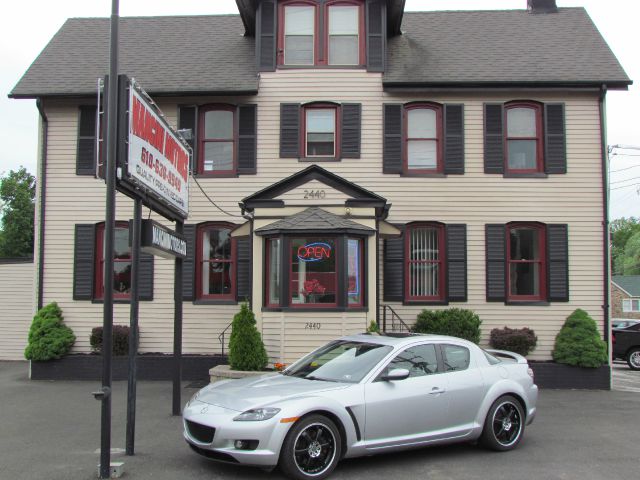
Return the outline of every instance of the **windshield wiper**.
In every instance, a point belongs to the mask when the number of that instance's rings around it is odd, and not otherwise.
[[[307,376],[302,378],[304,378],[310,380],[320,381],[331,382],[338,382],[338,380],[323,378],[318,377],[311,375]]]

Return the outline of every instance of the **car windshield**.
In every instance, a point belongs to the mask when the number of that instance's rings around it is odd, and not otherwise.
[[[329,344],[317,351],[312,353],[287,369],[282,374],[306,379],[337,382],[358,383],[375,366],[392,351],[392,347],[376,344],[348,341],[337,341]]]

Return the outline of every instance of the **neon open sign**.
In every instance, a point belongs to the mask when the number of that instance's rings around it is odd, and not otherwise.
[[[329,244],[321,242],[315,242],[302,246],[300,246],[297,253],[298,259],[304,262],[315,262],[330,258],[331,256],[332,248]]]

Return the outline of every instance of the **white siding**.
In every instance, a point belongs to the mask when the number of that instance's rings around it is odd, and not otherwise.
[[[178,104],[215,102],[258,103],[258,174],[231,179],[200,178],[199,182],[221,208],[240,215],[237,201],[308,166],[295,159],[279,159],[279,115],[281,102],[344,101],[362,103],[362,158],[320,164],[325,168],[386,198],[392,205],[388,222],[399,223],[420,220],[468,224],[468,270],[469,302],[451,305],[476,310],[483,320],[483,342],[493,327],[530,325],[538,334],[539,346],[532,358],[541,359],[549,358],[554,339],[565,317],[575,308],[585,308],[603,327],[602,222],[602,192],[598,98],[596,93],[547,93],[391,95],[382,91],[381,75],[351,70],[302,70],[261,73],[260,92],[258,97],[194,99],[158,99],[170,122],[175,124]],[[104,218],[104,189],[101,181],[75,175],[77,104],[52,102],[45,105],[50,123],[47,180],[47,243],[45,273],[45,303],[54,300],[60,303],[68,323],[78,335],[76,351],[88,351],[88,336],[92,327],[101,324],[102,305],[72,301],[73,249],[73,224],[94,223]],[[485,262],[484,223],[508,223],[513,220],[569,224],[570,302],[539,306],[509,306],[485,301]],[[510,179],[483,173],[483,103],[523,99],[566,102],[568,173],[543,179]],[[416,100],[465,104],[465,175],[451,175],[445,178],[421,178],[382,174],[382,103],[402,103]],[[154,302],[141,303],[141,351],[171,351],[173,323],[173,262],[156,258]],[[217,335],[231,320],[237,306],[209,306],[184,303],[184,352],[189,353],[207,353],[219,351]],[[221,220],[243,223],[244,219],[225,216],[212,206],[192,181],[190,223]],[[118,219],[125,220],[131,216],[131,201],[118,194]],[[395,305],[404,319],[412,321],[421,308]],[[119,323],[128,323],[128,305],[116,305],[116,318]],[[277,346],[265,315],[265,339],[274,354]],[[313,206],[315,201],[295,198],[295,204]],[[298,322],[287,316],[286,325]],[[260,318],[260,305],[253,307]]]
[[[34,314],[34,262],[28,263],[0,263],[0,308],[2,312],[0,316],[0,360],[24,360],[24,351],[27,345],[28,333]]]

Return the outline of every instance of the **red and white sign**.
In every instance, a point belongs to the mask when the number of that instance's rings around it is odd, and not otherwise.
[[[134,181],[152,192],[170,206],[182,213],[185,219],[188,215],[189,207],[189,150],[172,130],[167,123],[155,110],[143,96],[132,86],[129,99],[128,174]]]

